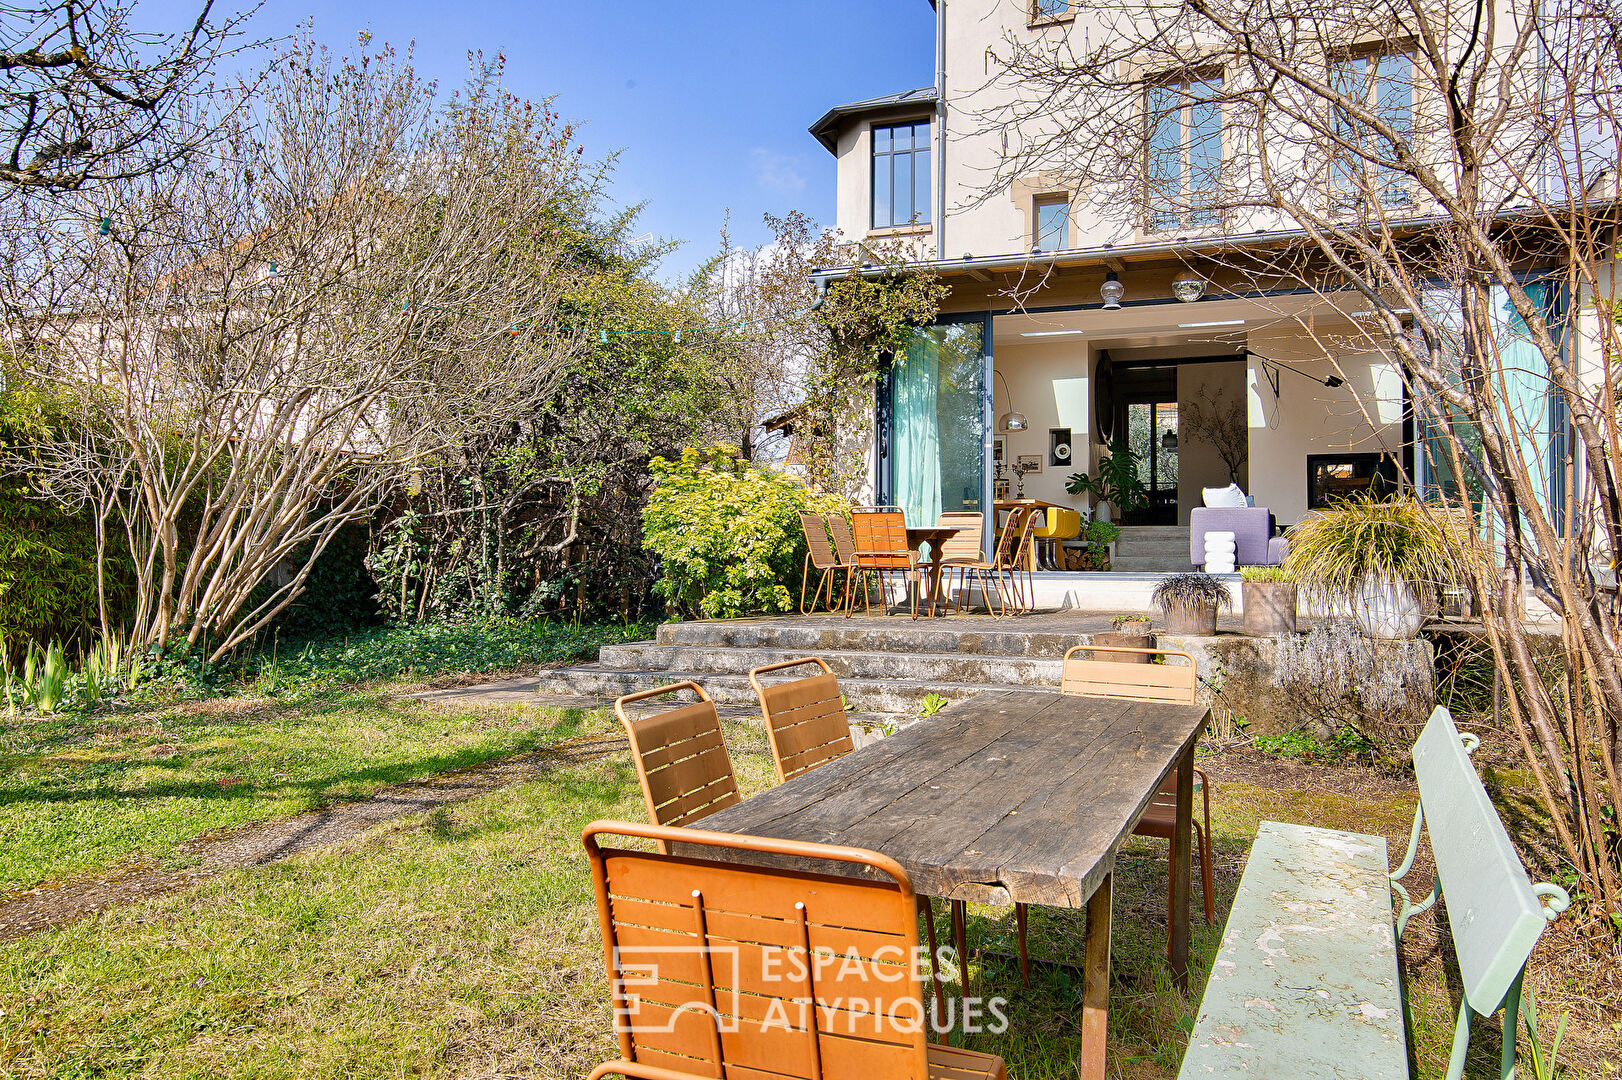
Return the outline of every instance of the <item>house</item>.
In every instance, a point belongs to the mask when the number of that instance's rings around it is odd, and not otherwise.
[[[1129,115],[1119,120],[1119,138],[1172,198],[1135,207],[1129,220],[1101,204],[1103,186],[1043,171],[1017,174],[1008,167],[1044,120],[1041,110],[1007,111],[1008,78],[997,78],[995,55],[1025,41],[1079,41],[1104,31],[1070,0],[944,0],[937,4],[937,83],[831,108],[810,131],[837,160],[837,227],[848,241],[906,240],[951,289],[938,319],[879,384],[871,462],[872,496],[923,522],[943,511],[992,509],[1011,465],[1024,462],[1024,495],[1109,515],[1113,510],[1066,492],[1067,476],[1096,469],[1112,440],[1126,439],[1148,491],[1147,507],[1114,518],[1126,528],[1118,568],[1157,572],[1189,568],[1186,530],[1207,489],[1236,484],[1282,528],[1349,491],[1414,488],[1428,495],[1459,496],[1449,468],[1433,454],[1392,354],[1374,345],[1361,299],[1236,270],[1249,252],[1276,252],[1302,235],[1283,221],[1200,205],[1196,175],[1219,168],[1232,143],[1219,102],[1222,64],[1145,82],[1145,95],[1171,95],[1152,131]],[[1532,434],[1551,503],[1558,503],[1567,472],[1564,419],[1543,378],[1511,390]],[[1341,60],[1341,69],[1370,78],[1377,108],[1395,124],[1411,123],[1426,106],[1403,76],[1403,47],[1375,45]],[[1436,219],[1424,200],[1392,185],[1372,195],[1383,222],[1398,235],[1421,237]],[[1239,416],[1247,435],[1224,461],[1210,427]],[[1334,161],[1303,164],[1323,171],[1330,194],[1346,195]],[[1512,316],[1502,319],[1502,350],[1517,349]],[[1547,293],[1551,313],[1574,309],[1553,286]]]

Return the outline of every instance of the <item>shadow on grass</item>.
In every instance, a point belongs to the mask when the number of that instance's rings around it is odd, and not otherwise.
[[[21,803],[121,802],[166,799],[182,799],[227,802],[251,801],[271,795],[278,799],[292,798],[307,809],[317,809],[332,802],[362,798],[379,788],[463,770],[506,757],[535,751],[585,732],[590,710],[566,709],[550,725],[525,731],[524,737],[509,744],[468,746],[447,752],[425,753],[397,761],[304,778],[261,783],[227,777],[202,777],[185,781],[144,783],[121,786],[120,780],[136,771],[167,770],[176,772],[196,767],[195,759],[183,754],[166,760],[131,756],[83,762],[83,771],[94,775],[94,785],[53,787],[51,777],[37,784],[0,789],[0,807]],[[337,705],[316,713],[343,711]],[[166,735],[180,734],[165,723]],[[311,710],[288,710],[309,717]],[[195,727],[218,727],[218,720]],[[262,718],[252,725],[263,726]]]

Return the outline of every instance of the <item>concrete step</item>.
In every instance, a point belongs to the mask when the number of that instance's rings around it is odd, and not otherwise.
[[[696,682],[719,702],[744,704],[756,700],[746,675],[695,671],[652,671],[619,669],[598,665],[584,665],[550,672],[540,677],[542,692],[596,695],[610,698],[681,681]],[[914,715],[923,699],[934,693],[950,702],[965,699],[986,690],[1026,689],[1030,687],[982,683],[925,682],[891,679],[853,678],[839,680],[846,702],[855,709],[875,713]]]
[[[1009,685],[1058,685],[1062,663],[1060,658],[988,655],[956,652],[822,650],[817,652],[840,679],[859,678],[976,684],[993,683]],[[755,667],[804,657],[808,651],[801,649],[636,643],[602,647],[598,665],[612,669],[658,671],[679,670],[739,675]],[[1080,643],[1079,638],[1071,638],[1071,645]]]
[[[1134,538],[1129,540],[1124,537],[1117,542],[1116,549],[1117,556],[1139,557],[1150,556],[1181,556],[1185,558],[1190,554],[1190,541],[1186,536],[1182,538]]]
[[[824,617],[799,622],[765,621],[696,621],[661,624],[657,633],[657,644],[718,648],[782,650],[800,655],[848,651],[891,653],[941,653],[1004,657],[1061,658],[1066,648],[1091,641],[1090,631],[1101,624],[1095,619],[1073,631],[1052,627],[1036,630],[983,627],[989,620],[976,620],[982,625],[967,627],[918,623],[896,616],[877,626]]]
[[[1186,547],[1180,556],[1163,555],[1134,557],[1130,556],[1119,556],[1111,561],[1111,570],[1126,573],[1176,573],[1193,571],[1193,564],[1189,562]]]
[[[1189,525],[1159,525],[1157,526],[1121,526],[1121,539],[1127,539],[1137,537],[1147,539],[1156,538],[1160,539],[1182,537],[1185,541],[1189,538],[1191,530]]]

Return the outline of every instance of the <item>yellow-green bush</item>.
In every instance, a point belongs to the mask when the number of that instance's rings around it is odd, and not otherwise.
[[[678,461],[655,457],[649,466],[658,481],[642,514],[645,547],[658,557],[660,577],[654,588],[679,613],[722,619],[757,612],[784,613],[797,604],[806,549],[798,511],[829,513],[846,509],[837,497],[810,493],[800,481],[779,471],[737,460],[731,447],[684,450]]]

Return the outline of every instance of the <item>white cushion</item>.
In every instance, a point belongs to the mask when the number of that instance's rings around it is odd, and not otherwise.
[[[1221,488],[1203,488],[1203,499],[1205,507],[1216,508],[1243,508],[1247,506],[1246,495],[1237,483]]]

